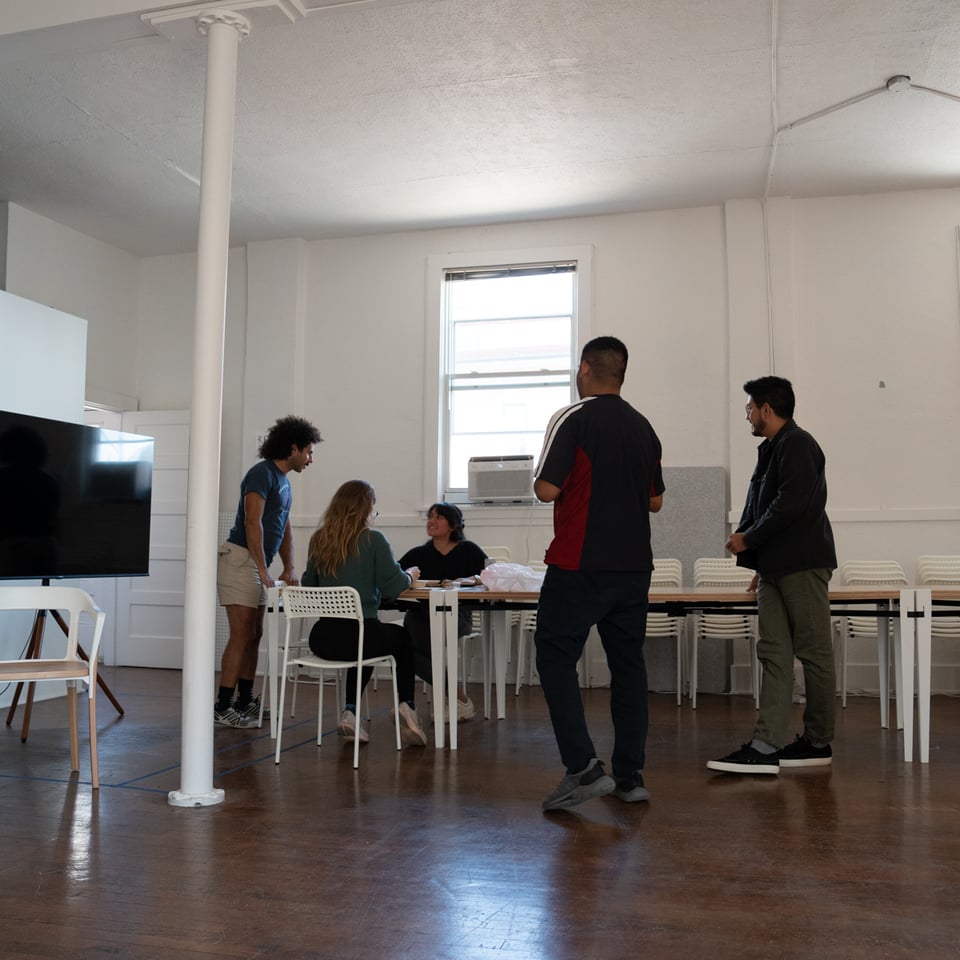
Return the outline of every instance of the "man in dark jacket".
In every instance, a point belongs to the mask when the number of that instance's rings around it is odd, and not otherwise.
[[[821,766],[831,764],[836,692],[828,586],[837,561],[832,531],[826,512],[825,458],[816,440],[793,421],[795,397],[789,380],[769,375],[746,383],[746,414],[754,436],[763,437],[740,523],[725,545],[737,558],[738,565],[757,570],[751,589],[756,589],[759,625],[758,657],[763,668],[758,719],[752,740],[728,756],[706,763],[710,769],[722,772],[776,774],[781,767]],[[784,747],[791,709],[794,657],[801,661],[805,682],[804,732]]]

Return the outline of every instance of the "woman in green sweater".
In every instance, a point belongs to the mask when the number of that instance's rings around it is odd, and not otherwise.
[[[377,617],[381,597],[395,597],[420,576],[417,566],[404,571],[395,560],[389,542],[381,532],[372,528],[376,495],[371,485],[357,479],[342,484],[332,497],[320,525],[310,539],[307,567],[301,581],[304,586],[353,586],[360,595],[364,618],[364,656],[392,655],[396,662],[402,740],[409,745],[426,746],[427,738],[416,715],[414,656],[411,636],[399,623],[381,623]],[[358,633],[355,622],[321,618],[310,632],[309,647],[319,657],[348,661],[358,656]],[[367,742],[368,736],[357,720],[357,704],[346,703],[337,729],[346,739]],[[356,690],[356,671],[351,669],[346,677],[348,696]],[[365,688],[373,668],[364,668],[361,683]]]

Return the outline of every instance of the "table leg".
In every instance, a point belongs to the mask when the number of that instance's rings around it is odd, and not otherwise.
[[[490,674],[492,665],[491,660],[493,645],[492,633],[493,629],[492,620],[492,612],[481,608],[482,655],[483,673],[484,703],[483,715],[485,719],[489,719],[491,714],[491,685]]]
[[[445,643],[445,591],[441,589],[431,589],[429,599],[432,676],[433,714],[435,737],[435,746],[438,750],[444,747],[445,739],[443,704],[443,686]]]
[[[878,665],[881,723],[881,728],[887,728],[889,724],[889,641],[890,631],[888,618],[878,615],[877,620]],[[889,602],[877,603],[878,614],[890,608]]]
[[[448,707],[450,750],[457,750],[457,738],[458,647],[459,643],[458,630],[458,593],[456,589],[445,590],[445,625],[447,677],[446,700]]]
[[[280,709],[278,695],[279,663],[280,603],[280,589],[275,586],[267,589],[266,631],[267,635],[267,668],[264,686],[267,693],[267,702],[270,708],[269,717],[270,737],[276,740],[278,725],[281,721],[279,714]]]
[[[917,704],[919,735],[919,759],[921,763],[929,763],[930,715],[932,640],[932,598],[930,589],[916,589],[914,593],[915,612],[923,614],[915,620],[916,628],[917,663]]]
[[[901,694],[903,702],[903,739],[904,761],[908,763],[913,762],[914,692],[914,665],[916,638],[916,620],[910,616],[914,609],[916,593],[912,590],[901,590],[900,595],[900,607],[902,678]]]
[[[902,635],[901,622],[899,616],[893,616],[892,601],[887,604],[891,614],[890,619],[893,625],[894,688],[897,730],[903,730],[903,714],[904,710],[903,691]]]
[[[492,612],[494,649],[494,663],[498,719],[505,719],[506,666],[509,655],[509,641],[510,621],[509,610],[497,610]]]

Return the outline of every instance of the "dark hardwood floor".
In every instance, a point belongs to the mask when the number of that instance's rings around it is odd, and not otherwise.
[[[960,955],[960,702],[934,697],[930,765],[903,764],[900,733],[880,730],[878,701],[855,697],[839,715],[834,767],[759,777],[712,775],[703,765],[748,738],[754,715],[750,698],[700,695],[697,710],[676,707],[671,694],[652,695],[646,779],[653,800],[636,806],[603,797],[562,813],[543,815],[539,803],[563,774],[539,688],[509,698],[507,720],[462,724],[458,752],[393,748],[386,688],[372,696],[371,740],[355,773],[329,713],[323,747],[315,746],[314,690],[302,691],[297,721],[287,721],[282,762],[275,767],[268,731],[215,731],[215,783],[227,792],[220,806],[184,810],[167,805],[167,791],[180,787],[180,674],[129,668],[104,671],[127,713],[120,719],[102,696],[99,705],[101,790],[91,791],[83,722],[80,778],[70,776],[64,700],[37,704],[27,744],[20,744],[19,719],[0,731],[0,958],[244,958],[357,960],[384,957],[417,960],[565,960],[575,958],[943,958]],[[584,691],[597,749],[607,759],[611,748],[607,690]]]

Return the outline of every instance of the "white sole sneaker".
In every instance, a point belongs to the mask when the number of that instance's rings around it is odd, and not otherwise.
[[[399,709],[401,737],[402,742],[409,746],[427,746],[427,737],[420,724],[416,714],[406,703],[401,703]]]
[[[367,733],[361,725],[359,725],[359,736],[356,731],[358,726],[355,715],[350,711],[344,711],[338,724],[338,733],[348,742],[353,742],[358,735],[360,743],[365,743],[369,742],[369,737]]]

